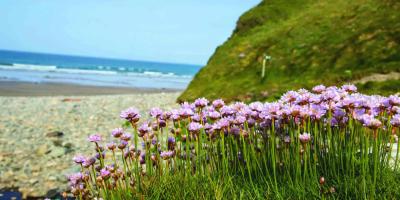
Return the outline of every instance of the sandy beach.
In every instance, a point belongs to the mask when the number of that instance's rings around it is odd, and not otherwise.
[[[65,175],[80,169],[73,166],[72,157],[79,153],[93,154],[93,147],[87,141],[87,135],[98,132],[109,140],[111,130],[120,126],[122,122],[119,118],[120,111],[131,106],[138,108],[143,116],[147,116],[146,111],[155,106],[165,109],[170,109],[177,106],[175,102],[179,94],[178,90],[165,92],[153,90],[143,90],[123,88],[103,88],[86,86],[82,87],[61,85],[34,85],[22,84],[7,86],[0,83],[0,188],[17,187],[26,196],[43,196],[50,190],[63,191],[67,186]]]
[[[30,83],[26,82],[4,81],[0,81],[0,96],[72,96],[70,95],[77,96],[102,95],[119,94],[126,94],[149,93],[172,92],[178,92],[181,90],[167,89],[140,88],[124,87],[112,87],[98,86],[76,85],[72,84],[50,83]]]

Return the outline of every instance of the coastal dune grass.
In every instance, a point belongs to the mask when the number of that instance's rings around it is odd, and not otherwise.
[[[141,115],[135,108],[129,108],[121,112],[120,117],[127,121],[122,128],[115,128],[110,135],[119,143],[112,142],[103,147],[102,137],[97,133],[88,137],[89,141],[94,143],[96,154],[88,157],[80,155],[74,156],[74,162],[81,166],[81,171],[69,176],[70,192],[79,199],[101,198],[106,199],[396,199],[400,198],[399,150],[395,147],[399,144],[400,108],[400,98],[394,95],[387,97],[358,94],[355,85],[345,85],[340,88],[320,85],[313,88],[313,92],[302,89],[298,91],[289,91],[276,102],[268,103],[254,102],[248,105],[241,102],[227,105],[221,100],[216,100],[211,103],[202,97],[193,103],[183,103],[179,109],[166,111],[156,108],[150,110],[151,121],[139,122]]]

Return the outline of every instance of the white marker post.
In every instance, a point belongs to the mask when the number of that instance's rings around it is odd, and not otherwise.
[[[263,62],[262,66],[263,64],[261,76],[262,78],[263,79],[265,75],[265,69],[267,60],[269,62],[271,60],[271,56],[265,54],[264,57]]]

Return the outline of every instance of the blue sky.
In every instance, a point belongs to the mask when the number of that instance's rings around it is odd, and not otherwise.
[[[239,16],[246,11],[260,2],[259,0],[141,0],[53,0],[0,0],[0,49],[75,55],[117,58],[197,64],[205,64],[214,51],[216,47],[224,42],[232,32]]]

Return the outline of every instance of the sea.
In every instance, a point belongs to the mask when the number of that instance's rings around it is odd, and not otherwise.
[[[52,83],[73,84],[97,86],[127,87],[157,89],[185,89],[195,74],[200,70],[201,66],[197,65],[156,62],[115,59],[62,55],[39,53],[8,51],[9,50],[0,50],[0,81],[9,81],[39,83]]]

